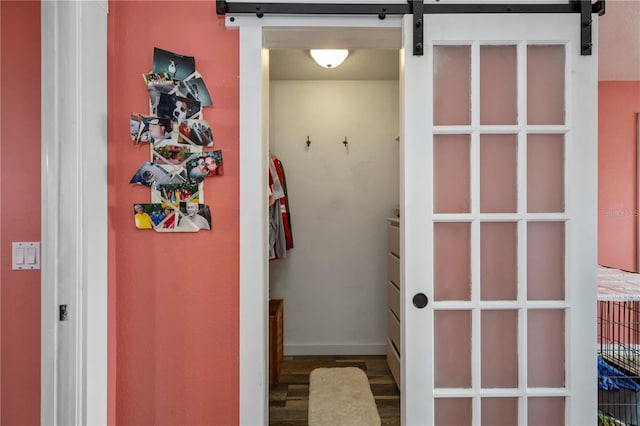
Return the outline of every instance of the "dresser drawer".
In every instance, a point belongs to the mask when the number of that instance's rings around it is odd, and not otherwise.
[[[399,257],[400,255],[400,246],[399,227],[393,224],[388,224],[388,250],[392,253]]]
[[[388,331],[388,335],[391,340],[399,352],[401,346],[400,343],[400,324],[398,319],[391,310],[387,310],[388,321],[387,322]]]
[[[393,282],[389,281],[387,282],[388,290],[388,306],[399,319],[400,317],[400,291]]]
[[[400,261],[398,257],[388,252],[388,265],[387,263],[388,280],[393,282],[400,289]]]
[[[398,388],[401,388],[400,373],[401,369],[400,364],[400,358],[398,354],[394,348],[390,340],[387,340],[387,362],[390,370],[397,384]]]

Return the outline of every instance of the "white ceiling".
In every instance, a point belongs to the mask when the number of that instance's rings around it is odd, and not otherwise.
[[[401,33],[399,28],[321,28],[302,28],[294,30],[265,30],[265,44],[270,47],[270,78],[276,80],[397,80],[399,76],[399,49],[401,45]],[[333,69],[326,69],[319,66],[313,61],[309,53],[309,48],[348,48],[351,52],[343,64]]]
[[[339,30],[331,31],[302,28],[293,33],[289,32],[275,31],[265,34],[265,39],[270,47],[270,79],[325,80],[390,80],[398,79],[398,50],[401,36],[399,30],[388,28],[361,30]],[[640,0],[606,0],[606,14],[599,18],[599,79],[605,81],[627,80],[640,81]],[[333,69],[324,69],[314,63],[308,52],[310,47],[321,48],[350,48],[350,55],[340,67]]]
[[[271,49],[270,54],[270,78],[274,80],[399,80],[399,51],[390,49],[384,50],[361,49],[351,50],[349,56],[340,66],[333,69],[325,69],[316,64],[311,57],[308,50],[296,49]]]

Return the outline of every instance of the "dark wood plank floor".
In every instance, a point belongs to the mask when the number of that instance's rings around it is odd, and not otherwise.
[[[323,367],[357,367],[363,370],[367,375],[383,426],[400,426],[400,396],[399,391],[388,367],[385,356],[284,356],[279,384],[270,387],[269,400],[269,425],[274,426],[306,426],[308,417],[309,375],[313,369]]]

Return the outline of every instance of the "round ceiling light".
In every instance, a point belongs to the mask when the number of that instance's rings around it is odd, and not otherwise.
[[[315,62],[321,66],[325,68],[335,68],[341,64],[347,57],[349,53],[347,49],[311,49],[310,53]]]

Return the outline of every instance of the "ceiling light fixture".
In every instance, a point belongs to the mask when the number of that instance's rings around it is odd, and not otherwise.
[[[315,62],[321,66],[325,68],[335,68],[339,66],[347,57],[349,53],[347,49],[311,49],[310,53]]]

